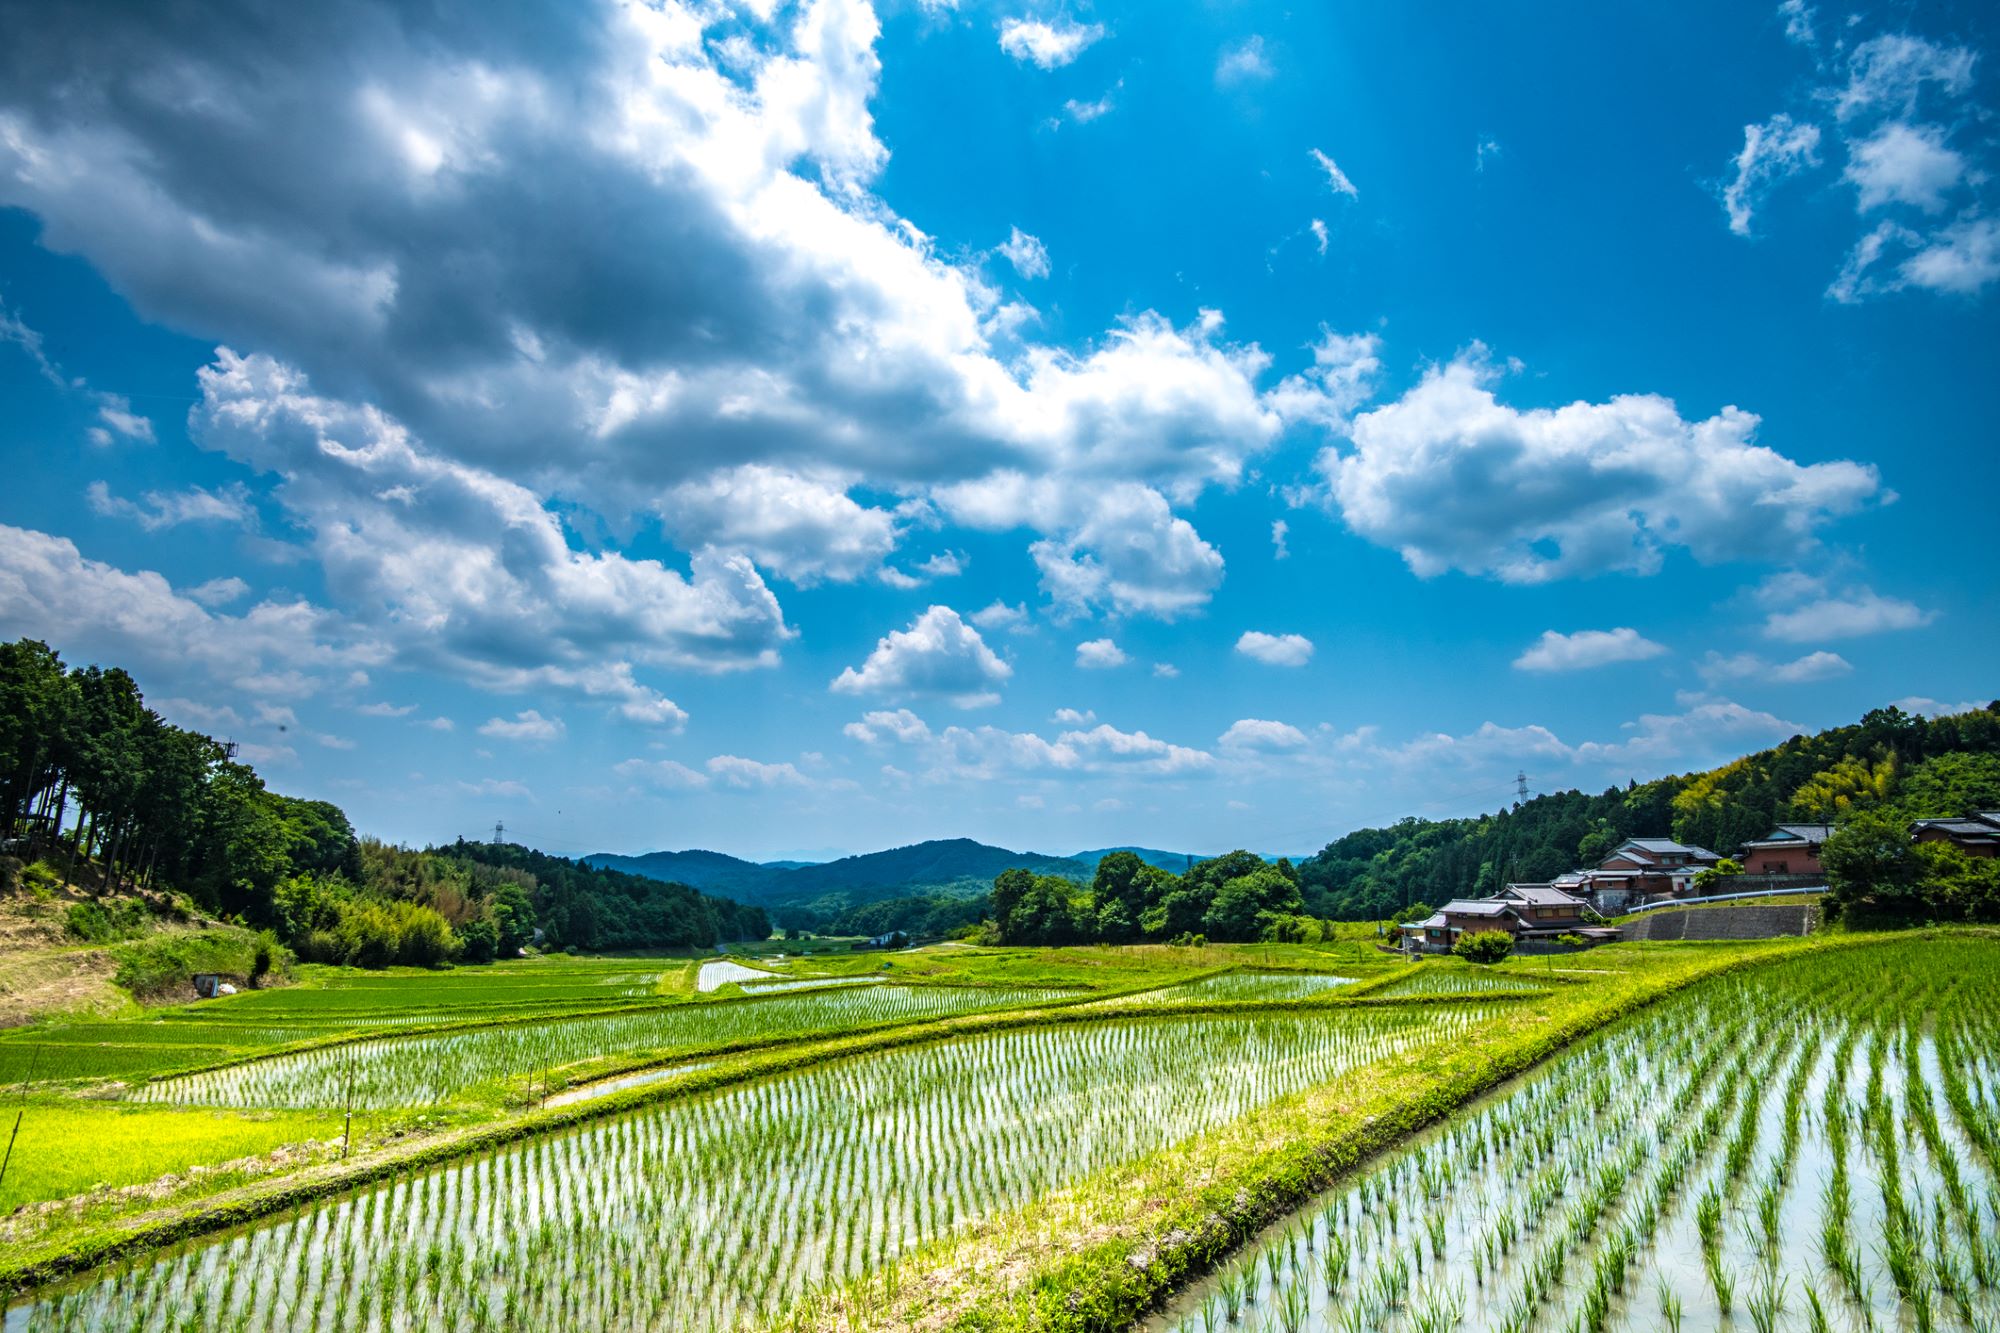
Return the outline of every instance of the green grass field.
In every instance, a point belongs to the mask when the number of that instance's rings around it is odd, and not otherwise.
[[[152,1181],[196,1167],[211,1167],[310,1140],[336,1138],[341,1134],[341,1117],[320,1112],[281,1111],[248,1113],[58,1100],[42,1097],[8,1102],[0,1112],[0,1143],[13,1131],[17,1115],[21,1124],[4,1181],[0,1181],[0,1215],[24,1204],[82,1195],[102,1186],[125,1186]],[[235,1182],[233,1178],[210,1181],[215,1187]]]

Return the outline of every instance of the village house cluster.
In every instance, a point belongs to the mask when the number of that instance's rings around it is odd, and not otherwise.
[[[1503,930],[1519,944],[1571,939],[1592,945],[1620,939],[1622,930],[1604,923],[1603,917],[1658,903],[1694,897],[1696,875],[1719,866],[1723,858],[1710,850],[1664,838],[1631,838],[1620,844],[1597,867],[1573,870],[1547,883],[1510,883],[1488,898],[1451,900],[1426,919],[1400,926],[1403,946],[1417,952],[1449,952],[1463,934]],[[1730,880],[1733,890],[1817,888],[1825,884],[1821,850],[1835,827],[1828,824],[1781,824],[1763,837],[1744,842],[1738,859],[1742,871]],[[1985,811],[1962,817],[1914,820],[1910,835],[1917,842],[1950,841],[1972,856],[2000,856],[2000,811]]]

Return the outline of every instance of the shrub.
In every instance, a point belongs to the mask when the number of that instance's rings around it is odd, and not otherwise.
[[[1510,955],[1514,946],[1513,936],[1505,931],[1479,931],[1462,934],[1453,947],[1453,953],[1474,963],[1485,964],[1497,963]]]
[[[137,900],[128,898],[72,903],[65,913],[65,931],[73,938],[95,944],[105,944],[142,936],[150,930],[150,916],[144,904]]]
[[[1208,942],[1207,935],[1194,932],[1183,932],[1168,942],[1175,947],[1188,947],[1201,948],[1206,946]]]
[[[219,927],[202,931],[152,934],[141,940],[113,946],[112,953],[118,964],[114,982],[136,996],[150,997],[185,991],[195,973],[211,972],[246,980],[255,974],[259,950],[266,951],[266,973],[288,971],[292,956],[272,938],[235,927]]]

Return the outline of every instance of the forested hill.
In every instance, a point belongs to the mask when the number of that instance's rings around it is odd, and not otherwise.
[[[660,852],[628,857],[602,853],[583,858],[586,864],[679,881],[768,907],[799,907],[823,914],[888,898],[919,894],[969,897],[984,893],[999,872],[1017,868],[1079,880],[1088,878],[1095,867],[1075,859],[1009,850],[961,838],[937,840],[815,864],[789,867],[761,865],[710,851]]]
[[[763,939],[771,933],[770,919],[762,908],[703,893],[685,885],[555,857],[519,845],[460,842],[433,850],[435,855],[521,873],[536,886],[537,920],[549,940],[593,951]]]
[[[767,866],[715,851],[693,849],[684,851],[661,851],[629,856],[601,852],[582,858],[582,864],[686,885],[705,891],[724,893],[746,901],[766,892],[783,871],[782,867]]]
[[[1374,919],[1407,905],[1494,892],[1507,881],[1543,881],[1574,867],[1594,864],[1627,836],[1669,836],[1728,855],[1781,822],[1834,822],[1856,809],[1887,803],[1914,817],[1963,814],[1967,809],[2000,807],[2000,703],[1978,711],[1927,720],[1890,707],[1869,712],[1859,723],[1792,739],[1707,772],[1673,776],[1592,795],[1573,790],[1540,796],[1490,815],[1450,820],[1406,819],[1390,827],[1358,830],[1336,840],[1297,867],[1308,913],[1336,919]]]

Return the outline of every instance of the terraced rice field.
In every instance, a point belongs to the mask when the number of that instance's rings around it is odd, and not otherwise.
[[[1337,992],[1340,988],[1354,984],[1354,978],[1303,973],[1228,972],[1219,975],[1148,991],[1124,1001],[1109,1001],[1105,1003],[1172,1003],[1228,1001],[1285,1001],[1302,1000]]]
[[[528,965],[500,964],[489,970],[440,973],[406,970],[375,974],[309,968],[306,983],[166,1009],[144,1019],[57,1024],[0,1033],[0,1083],[62,1079],[133,1080],[250,1057],[275,1048],[355,1032],[462,1023],[469,1018],[520,1018],[585,1014],[641,1004],[658,992],[662,977],[687,965],[670,959],[659,968],[632,960],[542,959]]]
[[[667,1005],[649,1010],[368,1041],[318,1049],[153,1082],[133,1091],[135,1100],[217,1107],[335,1107],[347,1104],[372,1109],[446,1104],[505,1079],[534,1080],[578,1062],[616,1057],[669,1059],[699,1051],[1047,1002],[1069,995],[1068,991],[879,985],[833,989],[761,999]]]
[[[1142,1019],[1029,1027],[843,1061],[648,1110],[303,1210],[297,1216],[148,1260],[15,1309],[9,1330],[348,1329],[726,1329],[774,1314],[803,1292],[880,1267],[919,1243],[1101,1169],[1223,1124],[1275,1099],[1424,1044],[1450,1041],[1491,1010],[1467,1007]]]
[[[1608,1031],[1291,1217],[1183,1297],[1150,1327],[1187,1333],[1245,1329],[1296,1333],[1473,1330],[1713,1329],[1995,1329],[2000,1321],[2000,946],[1961,940],[1906,944],[1789,963],[1709,984]]]
[[[1401,997],[1425,995],[1475,996],[1496,994],[1529,995],[1540,993],[1546,988],[1521,973],[1498,973],[1474,971],[1445,964],[1421,964],[1409,975],[1375,992],[1378,996]]]

